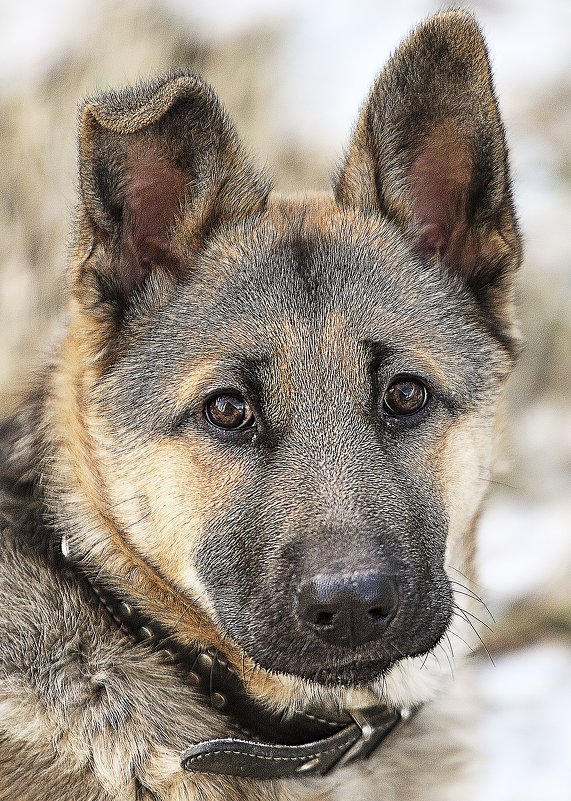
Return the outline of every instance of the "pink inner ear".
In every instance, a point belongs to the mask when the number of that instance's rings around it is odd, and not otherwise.
[[[171,269],[176,269],[176,263],[171,253],[169,237],[170,229],[179,211],[185,188],[185,173],[170,164],[158,161],[148,161],[139,161],[131,173],[126,187],[123,211],[122,234],[121,281],[126,292],[130,291],[144,279],[153,264]]]
[[[424,224],[420,224],[417,230],[416,239],[417,250],[422,257],[428,258],[432,257],[435,253],[443,254],[446,249],[448,238],[443,227],[436,223],[428,222]]]
[[[416,246],[421,257],[429,258],[438,253],[445,261],[449,261],[454,251],[454,258],[461,258],[458,248],[462,246],[459,240],[466,229],[466,200],[470,179],[470,170],[466,154],[442,137],[435,137],[413,163],[409,174],[416,235]],[[462,264],[455,265],[462,270]]]

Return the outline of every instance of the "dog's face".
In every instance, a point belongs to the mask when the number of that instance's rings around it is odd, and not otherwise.
[[[478,504],[488,470],[485,439],[491,429],[502,357],[477,319],[475,305],[438,273],[421,265],[391,224],[331,211],[326,230],[307,211],[303,225],[289,214],[277,211],[251,231],[233,227],[196,262],[196,274],[182,285],[93,389],[103,418],[113,425],[103,457],[113,488],[113,506],[130,496],[139,499],[129,521],[150,515],[142,527],[123,526],[135,546],[184,589],[198,594],[224,631],[264,668],[330,682],[369,680],[403,655],[424,653],[441,638],[450,620],[453,600],[443,567],[450,519],[458,503]],[[464,486],[451,498],[451,474],[461,473]],[[450,453],[461,430],[468,430],[459,453]],[[349,581],[357,585],[344,600],[344,588],[332,585]],[[358,609],[363,591],[371,596],[367,609]],[[238,254],[230,244],[243,241]]]
[[[275,198],[242,156],[234,132],[209,89],[193,77],[177,76],[133,92],[106,96],[85,107],[81,150],[82,206],[72,330],[90,359],[76,367],[82,386],[82,417],[90,464],[102,486],[94,503],[115,523],[128,547],[206,614],[220,633],[263,669],[327,685],[359,685],[376,680],[402,659],[430,652],[448,631],[454,613],[454,570],[465,570],[471,547],[470,535],[486,483],[497,400],[512,361],[511,276],[519,260],[519,245],[511,201],[504,141],[483,44],[471,18],[447,13],[428,22],[403,45],[371,91],[332,197]]]

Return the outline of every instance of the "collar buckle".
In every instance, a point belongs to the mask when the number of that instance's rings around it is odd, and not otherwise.
[[[361,710],[356,710],[350,713],[351,717],[360,730],[360,736],[349,748],[334,767],[340,767],[368,758],[376,749],[390,732],[402,721],[407,720],[410,716],[410,710],[406,708],[396,710],[380,707],[374,707]]]

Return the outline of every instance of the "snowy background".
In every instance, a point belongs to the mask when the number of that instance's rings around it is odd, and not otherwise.
[[[278,189],[325,188],[372,81],[390,52],[417,22],[440,6],[427,0],[275,0],[187,0],[120,2],[88,0],[0,0],[0,295],[0,413],[13,408],[56,331],[63,302],[61,275],[68,227],[74,203],[75,169],[75,108],[79,98],[100,88],[125,83],[173,66],[189,66],[201,72],[215,87],[259,163],[274,172]],[[488,753],[488,768],[478,798],[482,801],[571,801],[571,401],[571,2],[567,0],[480,0],[463,6],[475,11],[486,33],[511,148],[517,203],[526,242],[526,259],[521,278],[520,307],[527,348],[509,388],[509,411],[502,461],[481,528],[481,586],[498,622],[486,638],[496,666],[483,658],[478,664],[479,684],[485,708],[483,740]]]

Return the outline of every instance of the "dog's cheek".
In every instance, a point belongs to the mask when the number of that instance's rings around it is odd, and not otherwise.
[[[120,452],[115,451],[114,466],[109,472],[111,502],[132,546],[167,577],[170,582],[190,593],[208,611],[212,611],[206,590],[194,567],[196,555],[200,548],[202,533],[209,522],[219,517],[243,479],[243,467],[238,460],[223,459],[215,447],[196,441],[191,436],[178,440],[167,440],[143,446],[131,446],[128,462],[123,460]]]
[[[469,567],[474,552],[473,531],[481,503],[489,483],[489,476],[492,464],[492,446],[494,427],[494,418],[473,415],[464,419],[448,430],[440,451],[438,473],[440,479],[442,496],[448,519],[448,530],[445,563],[448,574],[452,568],[465,572]],[[458,578],[452,574],[450,578]]]

